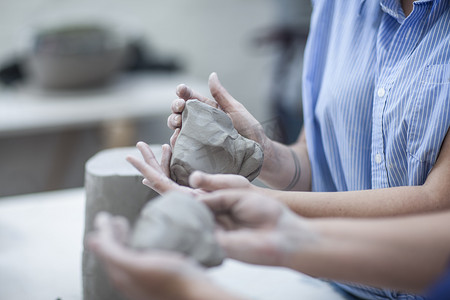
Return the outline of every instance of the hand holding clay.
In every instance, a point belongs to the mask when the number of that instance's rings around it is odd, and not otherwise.
[[[216,215],[216,220],[223,229],[216,234],[218,241],[227,254],[227,257],[254,264],[269,265],[281,265],[290,259],[293,252],[311,243],[313,236],[305,220],[296,215],[283,204],[263,194],[241,189],[227,189],[199,196],[199,200],[206,204]]]
[[[149,145],[143,142],[138,142],[137,147],[141,153],[143,160],[132,156],[128,156],[127,161],[140,171],[144,177],[143,183],[157,192],[161,194],[171,191],[176,191],[196,195],[202,194],[206,191],[211,191],[228,188],[251,188],[252,186],[248,180],[242,176],[227,174],[220,174],[212,175],[199,172],[194,172],[189,179],[189,183],[192,188],[181,186],[169,178],[169,164],[172,154],[169,145],[162,145],[162,152],[161,165],[156,159]]]
[[[172,299],[176,300],[189,299],[198,299],[187,292],[195,289],[201,296],[210,283],[203,271],[194,261],[174,252],[158,251],[137,252],[126,247],[123,241],[127,232],[124,220],[119,217],[113,217],[106,213],[99,213],[95,220],[95,231],[87,237],[87,246],[102,262],[108,275],[112,281],[128,299]]]
[[[182,115],[183,121],[183,126],[175,143],[170,164],[170,172],[171,178],[179,184],[187,186],[189,177],[191,173],[197,170],[212,174],[238,174],[244,176],[250,181],[257,177],[262,167],[264,155],[261,146],[257,143],[240,135],[233,126],[231,119],[222,111],[197,100],[190,100],[185,103],[185,108]]]
[[[212,73],[209,78],[209,87],[214,100],[212,100],[200,94],[183,84],[178,86],[176,91],[177,95],[180,99],[174,100],[172,104],[172,113],[168,119],[168,127],[175,130],[171,140],[172,147],[178,136],[179,130],[182,126],[182,121],[181,114],[185,107],[185,102],[190,99],[196,99],[211,106],[222,110],[231,118],[234,128],[243,136],[259,143],[264,148],[268,140],[261,125],[247,110],[243,105],[231,96],[221,84],[216,73]]]
[[[212,213],[205,204],[198,201],[193,197],[187,194],[172,192],[150,201],[142,210],[130,238],[130,244],[132,248],[143,250],[165,250],[178,252],[188,256],[200,263],[206,266],[215,266],[221,264],[225,257],[225,253],[219,245],[215,238],[215,221]]]

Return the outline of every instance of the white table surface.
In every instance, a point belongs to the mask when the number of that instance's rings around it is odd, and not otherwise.
[[[83,188],[0,198],[0,300],[7,300],[78,300],[82,299],[81,274],[81,260],[84,223],[84,212],[85,198]],[[223,265],[208,271],[211,277],[217,282],[227,288],[251,299],[271,300],[278,299],[292,299],[323,300],[343,299],[325,283],[288,269],[249,265],[228,259]]]
[[[45,91],[35,86],[27,85],[17,88],[7,88],[0,90],[0,136],[16,135],[22,133],[42,132],[48,130],[63,129],[69,127],[79,127],[116,119],[132,119],[145,118],[170,114],[170,103],[176,98],[175,91],[177,84],[185,83],[208,95],[207,80],[202,81],[177,73],[156,73],[154,74],[128,75],[120,77],[112,83],[96,90],[84,91]]]

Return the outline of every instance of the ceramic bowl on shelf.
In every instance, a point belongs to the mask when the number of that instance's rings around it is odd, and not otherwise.
[[[58,89],[65,89],[88,88],[105,84],[120,71],[126,56],[126,44],[114,31],[100,25],[67,25],[60,27],[42,30],[34,35],[27,61],[27,69],[29,73],[29,78],[43,88]]]

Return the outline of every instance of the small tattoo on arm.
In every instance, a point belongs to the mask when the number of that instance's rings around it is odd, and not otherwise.
[[[294,163],[295,171],[294,175],[291,181],[287,187],[283,189],[286,191],[289,191],[293,189],[297,184],[299,182],[300,178],[301,171],[300,162],[296,154],[295,153],[292,149],[290,149]]]

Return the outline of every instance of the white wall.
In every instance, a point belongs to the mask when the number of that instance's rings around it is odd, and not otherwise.
[[[267,99],[266,93],[271,67],[270,53],[256,50],[251,42],[254,35],[275,22],[276,12],[273,0],[196,0],[192,1],[172,0],[165,1],[121,0],[102,0],[98,1],[82,0],[17,0],[13,1],[3,0],[0,5],[0,62],[3,57],[18,53],[28,39],[27,32],[44,24],[72,20],[87,19],[108,20],[121,25],[121,28],[145,37],[160,54],[174,55],[180,57],[185,63],[188,73],[205,80],[206,84],[209,73],[216,70],[224,84],[234,96],[244,103],[258,119],[264,118]]]
[[[9,57],[22,54],[29,40],[29,33],[43,24],[80,20],[106,20],[119,25],[122,30],[143,37],[158,54],[164,56],[177,56],[183,61],[188,75],[203,79],[206,87],[208,75],[213,71],[217,72],[222,82],[232,94],[248,108],[258,120],[264,121],[274,116],[268,109],[268,91],[274,56],[271,51],[256,49],[251,42],[253,38],[275,23],[304,22],[306,15],[301,13],[305,0],[168,0],[164,1],[148,0],[0,0],[0,64]],[[3,149],[1,165],[6,165],[15,170],[31,170],[18,175],[14,178],[30,178],[25,185],[14,179],[18,187],[4,178],[6,172],[0,172],[0,196],[5,183],[11,193],[35,192],[43,185],[37,179],[48,172],[54,161],[51,145],[61,143],[56,135],[52,136],[22,138],[9,140],[0,139],[0,150]],[[93,131],[83,135],[77,148],[80,157],[68,163],[73,174],[65,174],[63,188],[82,185],[83,162],[98,146],[98,141],[93,140],[97,134]],[[166,128],[165,117],[160,120],[152,120],[153,125],[159,124],[164,135],[170,134]],[[29,155],[1,145],[16,145],[20,148],[34,150]],[[299,19],[292,8],[300,7]],[[149,129],[156,126],[144,126]],[[156,136],[156,142],[160,142]]]

